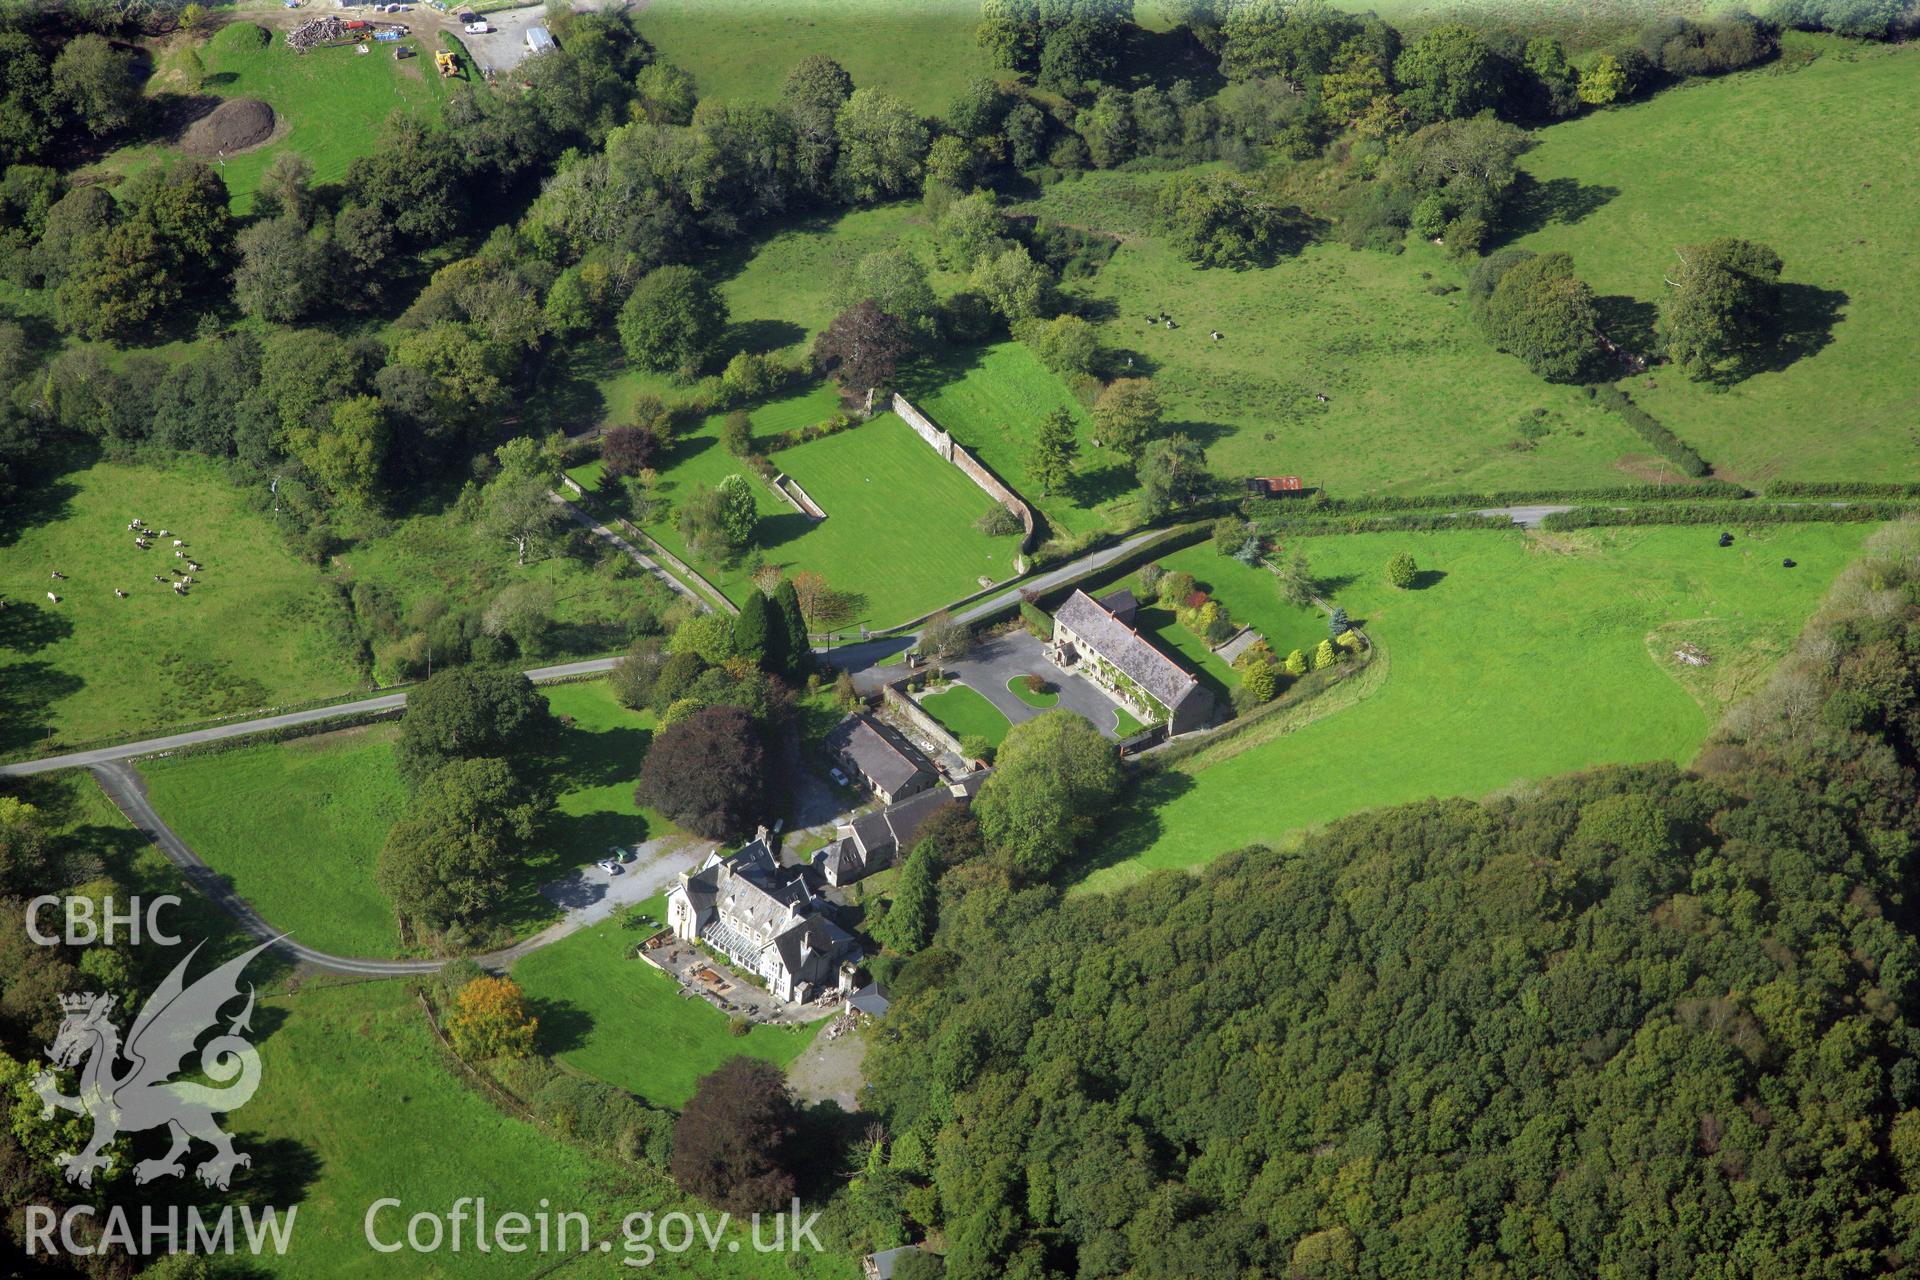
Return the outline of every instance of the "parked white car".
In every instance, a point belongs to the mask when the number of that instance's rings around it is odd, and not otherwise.
[[[619,875],[622,871],[621,863],[611,857],[600,861],[597,865],[610,876]]]
[[[467,23],[464,28],[465,34],[487,34],[492,30],[486,21],[482,20]]]
[[[830,766],[829,770],[829,774],[837,784],[844,787],[850,785],[848,778],[838,766]]]

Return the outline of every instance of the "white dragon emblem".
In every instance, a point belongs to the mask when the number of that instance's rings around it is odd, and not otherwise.
[[[250,1156],[238,1152],[213,1117],[237,1109],[255,1094],[261,1075],[259,1052],[238,1033],[248,1030],[255,997],[249,983],[244,1009],[199,1050],[198,1070],[221,1087],[171,1080],[196,1048],[196,1041],[219,1021],[221,1008],[239,995],[240,971],[272,941],[240,955],[186,987],[182,978],[199,945],[180,962],[147,1001],[130,1028],[124,1048],[110,1016],[115,1001],[112,995],[77,994],[60,997],[66,1016],[48,1053],[54,1068],[68,1069],[80,1063],[78,1096],[62,1095],[51,1071],[41,1071],[32,1082],[49,1119],[57,1108],[92,1117],[95,1129],[84,1150],[58,1157],[68,1181],[88,1188],[94,1171],[111,1163],[104,1150],[118,1134],[167,1127],[173,1144],[164,1157],[140,1161],[133,1170],[137,1184],[186,1172],[180,1160],[196,1137],[216,1148],[216,1156],[198,1165],[197,1176],[207,1186],[227,1189],[234,1168],[250,1165]],[[127,1068],[114,1074],[123,1058]]]

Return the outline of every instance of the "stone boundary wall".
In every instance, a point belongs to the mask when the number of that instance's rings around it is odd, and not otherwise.
[[[772,483],[775,490],[804,514],[815,520],[824,520],[827,514],[810,496],[798,482],[784,472],[776,475]]]
[[[1022,553],[1031,552],[1034,543],[1036,523],[1032,508],[988,468],[896,391],[890,406],[941,457],[958,468],[992,498],[1012,511],[1020,521],[1023,532],[1020,548]]]
[[[645,546],[649,554],[663,562],[686,581],[690,581],[711,598],[711,602],[728,613],[737,615],[739,610],[720,589],[668,550],[655,539],[623,516],[610,516],[611,523],[630,539]],[[563,487],[582,499],[590,498],[581,485],[565,472],[560,472],[558,477]]]
[[[916,703],[904,690],[906,679],[885,683],[881,689],[884,705],[962,760],[969,758],[956,737]]]
[[[741,611],[720,589],[668,550],[653,537],[624,517],[615,517],[615,523],[630,537],[643,543],[650,554],[663,561],[679,574],[697,584],[704,592],[712,597],[714,603],[726,612],[736,615]]]

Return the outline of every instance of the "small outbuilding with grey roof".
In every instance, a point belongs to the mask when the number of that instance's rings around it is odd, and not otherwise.
[[[1097,600],[1077,589],[1055,613],[1053,638],[1047,656],[1064,670],[1075,672],[1094,682],[1145,722],[1164,722],[1172,734],[1203,727],[1213,714],[1212,698],[1196,677],[1142,636],[1114,610],[1116,605],[1131,617],[1132,595]]]
[[[824,744],[827,750],[863,782],[883,804],[891,804],[932,787],[936,779],[935,771],[913,748],[881,726],[869,716],[857,713],[844,720],[827,735]]]

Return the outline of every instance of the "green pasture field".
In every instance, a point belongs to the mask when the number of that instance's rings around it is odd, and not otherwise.
[[[1184,548],[1156,561],[1165,571],[1192,573],[1198,587],[1219,601],[1236,623],[1249,626],[1266,638],[1276,655],[1282,658],[1294,647],[1310,652],[1328,635],[1324,615],[1314,608],[1296,608],[1280,598],[1276,577],[1266,568],[1250,566],[1216,552],[1210,542]],[[1142,585],[1137,570],[1084,588],[1091,594],[1100,595],[1126,586],[1140,603],[1134,626],[1202,679],[1218,701],[1227,697],[1240,678],[1231,665],[1213,652],[1204,640],[1180,624],[1173,608],[1160,606]]]
[[[877,87],[899,96],[923,114],[942,115],[962,87],[973,77],[1001,75],[973,39],[979,16],[977,5],[959,0],[917,0],[911,3],[889,3],[885,0],[655,0],[639,12],[638,29],[666,58],[694,74],[702,100],[776,102],[792,65],[811,54],[827,54],[845,67],[857,87]]]
[[[1484,29],[1505,27],[1533,34],[1546,33],[1559,38],[1575,53],[1624,39],[1646,24],[1672,15],[1701,16],[1731,8],[1724,0],[1379,0],[1363,4],[1355,0],[1336,6],[1359,14],[1370,10],[1405,33],[1416,35],[1442,23],[1461,22]]]
[[[1781,64],[1669,90],[1643,103],[1597,113],[1545,130],[1523,165],[1566,212],[1520,240],[1529,249],[1570,251],[1577,272],[1594,286],[1630,333],[1650,322],[1665,291],[1662,275],[1678,246],[1728,234],[1769,243],[1783,257],[1789,339],[1761,371],[1727,390],[1691,382],[1670,367],[1626,382],[1636,400],[1729,477],[1753,486],[1771,479],[1884,480],[1911,478],[1920,466],[1920,379],[1913,373],[1912,336],[1920,327],[1920,244],[1911,232],[1920,197],[1920,170],[1913,164],[1915,120],[1920,117],[1920,50],[1789,33]],[[1818,59],[1791,71],[1798,57],[1811,51]]]
[[[0,750],[52,751],[59,745],[349,693],[366,686],[353,658],[347,609],[314,571],[290,555],[264,515],[253,511],[212,462],[185,456],[165,464],[96,463],[44,480],[11,507],[0,542],[0,697]],[[154,578],[186,562],[173,557],[170,537],[142,552],[125,526],[136,516],[179,537],[203,568],[185,597]]]
[[[140,766],[152,803],[171,828],[268,921],[303,944],[329,953],[368,957],[391,957],[402,951],[392,907],[374,881],[375,865],[389,829],[406,810],[407,793],[393,765],[397,725],[380,724],[205,755],[187,755],[143,761]]]
[[[140,764],[155,808],[184,840],[267,920],[305,944],[330,953],[377,958],[402,953],[392,907],[373,879],[379,853],[391,826],[406,811],[407,793],[392,759],[397,726],[382,724],[209,754],[153,759]],[[550,687],[545,693],[555,714],[571,717],[556,752],[557,814],[516,873],[497,918],[522,935],[553,920],[558,910],[537,890],[570,867],[597,860],[614,843],[630,844],[675,832],[667,820],[635,803],[633,793],[654,718],[619,707],[602,681]]]
[[[768,563],[821,573],[836,589],[862,597],[853,615],[837,629],[882,628],[901,623],[979,590],[982,575],[997,581],[1011,576],[1017,537],[988,538],[972,525],[993,504],[983,491],[939,457],[892,413],[884,413],[855,428],[772,454],[772,462],[798,482],[828,515],[816,523],[787,504],[743,461],[728,454],[719,442],[720,414],[677,442],[661,470],[659,491],[665,509],[644,526],[649,534],[698,570],[737,603],[752,589],[749,561],[727,566],[692,555],[677,526],[679,504],[735,473],[750,480],[760,518],[754,541]],[[758,448],[772,435],[825,420],[842,410],[836,391],[826,383],[749,411]],[[595,460],[569,470],[574,480],[618,505],[619,497],[601,492],[602,466]]]
[[[431,66],[434,43],[419,36],[402,42],[418,48],[417,56],[396,63],[389,44],[376,44],[370,54],[357,54],[352,47],[326,48],[299,55],[286,45],[284,31],[276,28],[266,46],[251,48],[219,32],[193,49],[207,74],[196,92],[225,99],[256,98],[269,103],[279,120],[269,142],[222,160],[213,160],[232,194],[235,212],[249,213],[260,179],[277,154],[294,150],[312,165],[315,184],[340,182],[352,161],[374,151],[383,122],[396,108],[437,119],[456,82],[444,81]],[[158,53],[150,91],[195,92],[178,71],[186,37],[176,37]],[[101,163],[107,171],[126,173],[180,153],[170,144],[145,143],[116,150]]]
[[[955,683],[943,691],[927,695],[920,699],[920,707],[957,738],[964,739],[970,736],[981,736],[997,748],[1011,727],[1008,718],[978,691],[964,684]]]
[[[1124,500],[1136,487],[1130,470],[1121,456],[1092,447],[1093,429],[1087,412],[1065,385],[1022,344],[1006,341],[984,347],[952,349],[901,374],[902,389],[912,402],[971,451],[1061,532],[1072,534],[1127,526],[1134,521],[1132,504]],[[1065,493],[1044,495],[1028,470],[1030,451],[1042,418],[1053,409],[1065,407],[1074,415],[1080,451],[1073,480]]]
[[[1191,866],[1248,843],[1277,843],[1349,813],[1436,795],[1480,795],[1601,763],[1690,759],[1729,699],[1753,688],[1794,639],[1839,571],[1861,548],[1868,526],[1801,524],[1737,530],[1734,547],[1717,548],[1717,527],[1679,527],[1550,534],[1479,532],[1355,535],[1299,540],[1315,572],[1380,647],[1373,669],[1358,678],[1358,698],[1343,685],[1325,695],[1331,709],[1256,727],[1146,779],[1133,804],[1118,812],[1098,843],[1109,852],[1087,885],[1113,888],[1156,868]],[[1707,696],[1671,655],[1681,642],[1696,638],[1717,664],[1745,672],[1745,681]],[[1424,574],[1419,589],[1398,590],[1385,583],[1383,565],[1402,549],[1414,555]]]
[[[679,1107],[691,1096],[699,1078],[734,1056],[751,1055],[784,1066],[808,1046],[824,1021],[801,1027],[753,1026],[744,1037],[732,1034],[727,1016],[703,1000],[683,997],[676,981],[633,955],[634,948],[653,931],[648,927],[626,928],[621,918],[576,933],[517,961],[512,974],[531,999],[558,1011],[557,1019],[569,1027],[570,1044],[557,1055],[567,1064],[662,1106]],[[664,896],[657,896],[623,913],[623,918],[640,915],[662,922],[666,912]]]
[[[1028,208],[1061,222],[1121,234],[1125,240],[1097,275],[1069,289],[1112,313],[1096,323],[1104,346],[1134,356],[1137,371],[1152,375],[1167,405],[1169,425],[1205,446],[1212,471],[1231,481],[1249,475],[1294,474],[1337,495],[1604,485],[1648,478],[1659,463],[1618,419],[1586,401],[1575,388],[1546,384],[1513,358],[1494,352],[1470,317],[1461,292],[1432,293],[1457,284],[1459,271],[1433,246],[1415,243],[1400,256],[1317,243],[1267,269],[1199,269],[1175,254],[1161,237],[1151,201],[1166,175],[1103,172],[1052,185]],[[1165,311],[1178,328],[1146,322]]]

